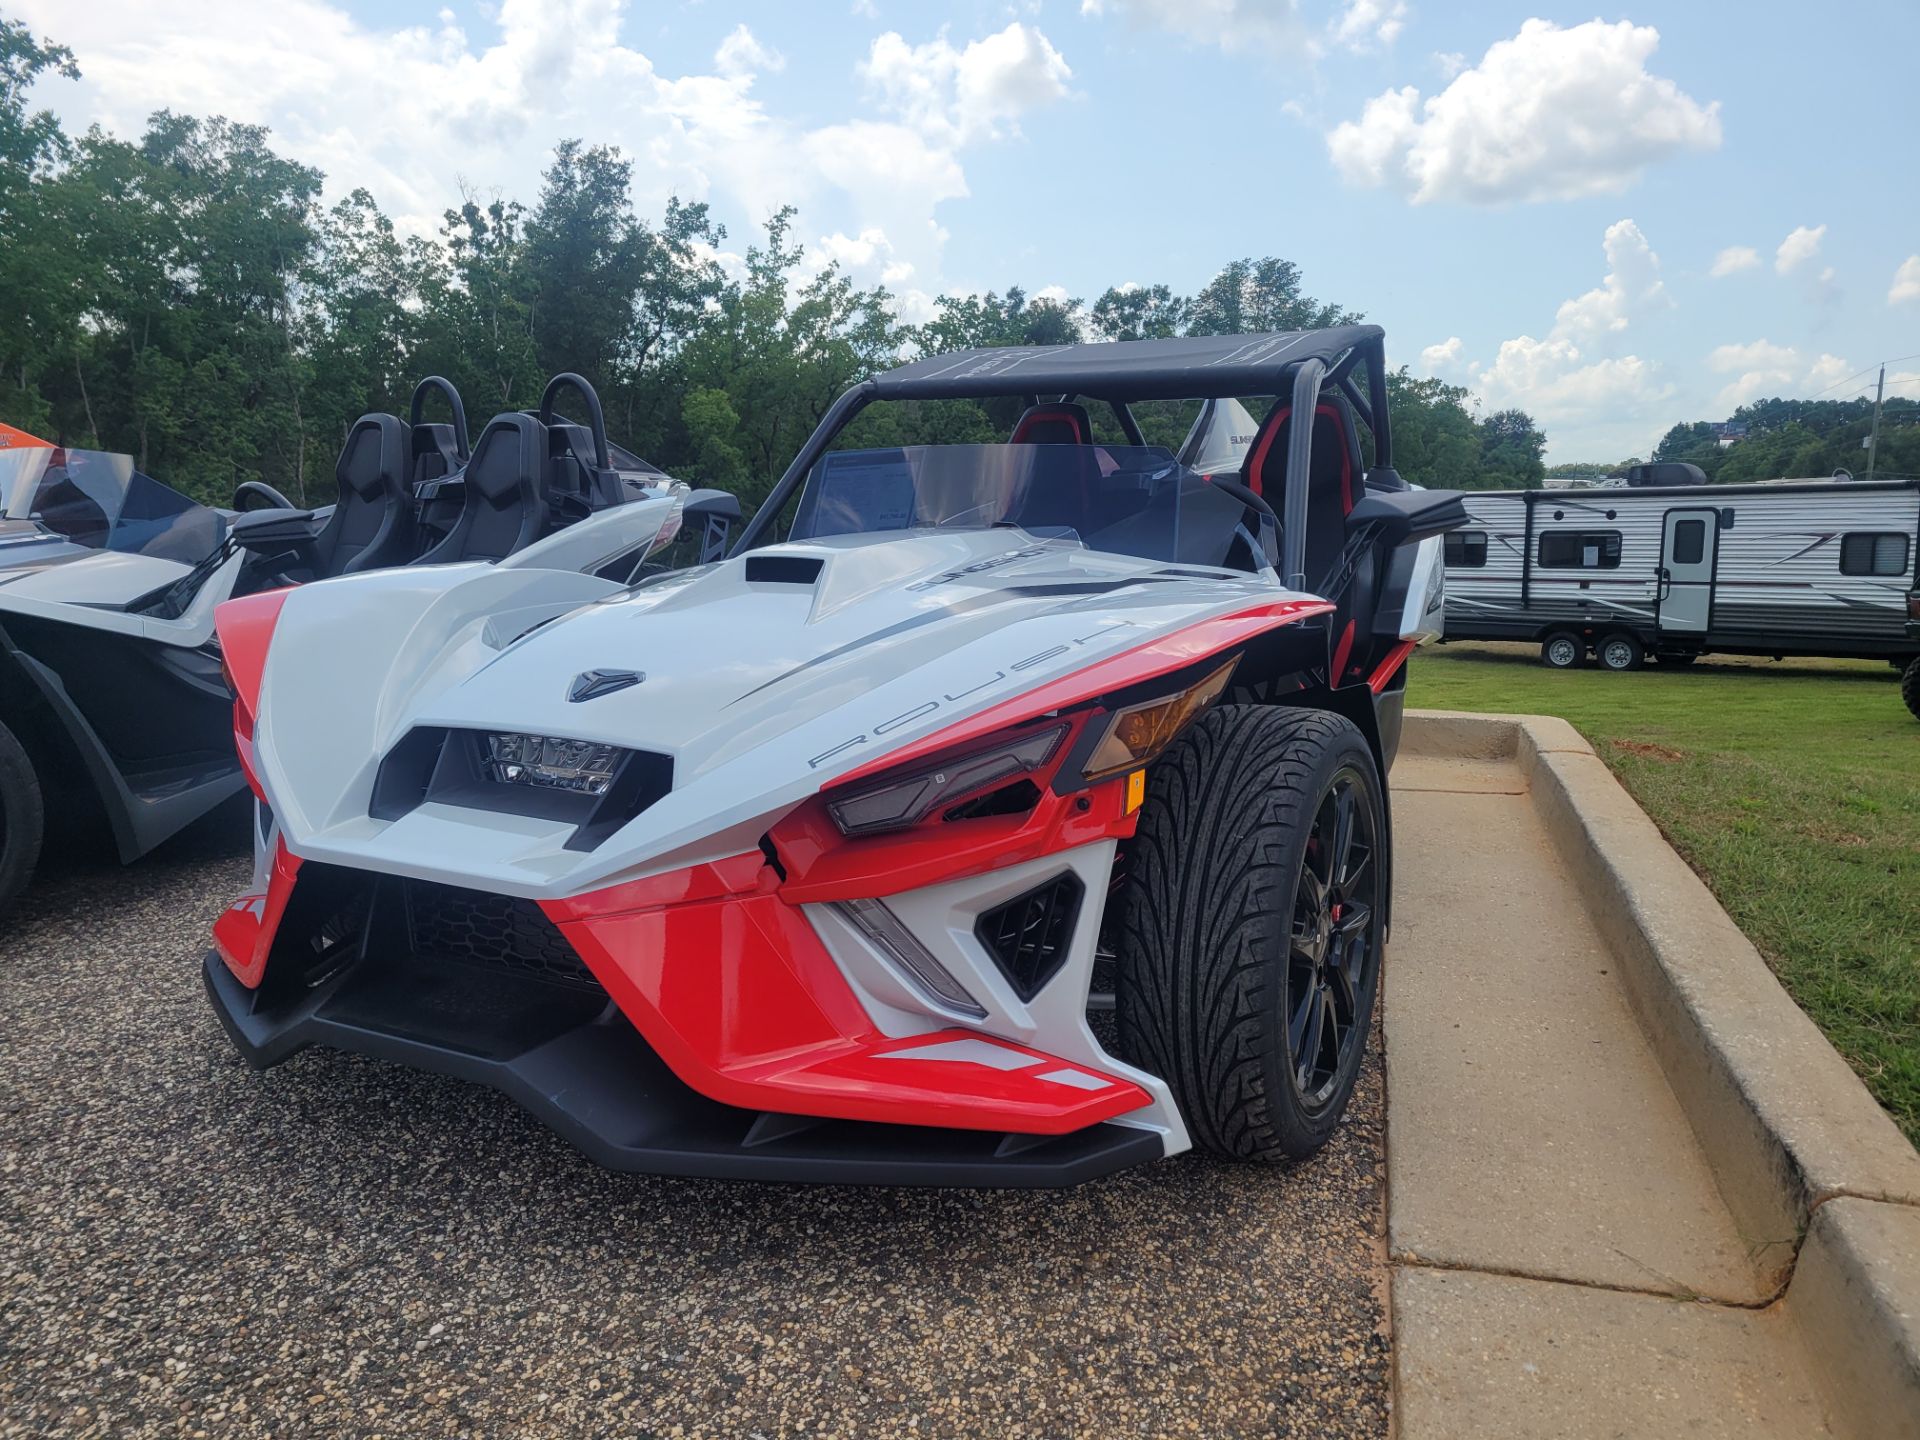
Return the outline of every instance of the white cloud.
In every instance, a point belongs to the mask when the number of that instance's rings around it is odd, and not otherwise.
[[[914,265],[897,257],[892,243],[884,230],[876,226],[863,229],[857,236],[850,237],[841,231],[820,237],[811,249],[808,257],[819,270],[836,263],[858,279],[878,278],[880,284],[896,288],[915,274]]]
[[[854,17],[869,19],[877,19],[879,12],[873,0],[853,0],[849,10]]]
[[[1763,339],[1745,344],[1723,344],[1715,348],[1707,358],[1708,368],[1718,373],[1766,368],[1795,367],[1798,363],[1798,351],[1791,347],[1780,346]]]
[[[1408,8],[1404,0],[1344,0],[1341,10],[1328,21],[1328,34],[1333,43],[1356,53],[1363,53],[1377,46],[1390,46],[1403,30]]]
[[[1758,251],[1750,246],[1731,246],[1718,252],[1710,268],[1710,277],[1721,278],[1758,267],[1761,262]]]
[[[1675,392],[1657,364],[1636,354],[1611,354],[1638,316],[1671,303],[1660,276],[1658,256],[1635,222],[1626,218],[1608,227],[1602,240],[1608,270],[1598,286],[1562,303],[1544,339],[1525,333],[1502,342],[1492,363],[1467,362],[1464,377],[1485,409],[1522,408],[1548,429],[1553,453],[1606,457],[1624,454],[1640,443],[1645,420]],[[1430,374],[1459,373],[1465,347],[1455,338],[1421,352],[1421,368]]]
[[[1132,27],[1166,30],[1193,43],[1216,46],[1228,54],[1245,50],[1264,51],[1285,57],[1315,58],[1320,50],[1320,41],[1299,12],[1298,0],[1081,0],[1081,15],[1091,17],[1111,15],[1125,19]],[[1404,7],[1368,6],[1385,10]]]
[[[1433,65],[1445,79],[1451,80],[1468,67],[1468,57],[1462,52],[1434,52],[1430,58]]]
[[[1419,364],[1422,371],[1430,375],[1441,376],[1460,372],[1464,358],[1464,342],[1459,336],[1451,336],[1446,341],[1424,347],[1419,353]]]
[[[1503,342],[1493,365],[1476,370],[1475,387],[1489,410],[1518,405],[1545,423],[1569,422],[1576,427],[1645,415],[1654,403],[1672,393],[1672,387],[1659,382],[1654,364],[1635,355],[1586,362],[1580,348],[1562,337],[1540,340],[1525,335]]]
[[[1610,226],[1602,239],[1609,270],[1600,286],[1560,305],[1553,333],[1556,337],[1576,338],[1627,329],[1632,313],[1653,305],[1669,303],[1659,272],[1659,259],[1635,222],[1626,218]]]
[[[1067,288],[1059,284],[1050,284],[1035,291],[1030,298],[1034,301],[1046,301],[1063,306],[1071,297]]]
[[[1434,201],[1491,204],[1574,198],[1623,191],[1651,164],[1687,151],[1713,151],[1722,141],[1717,102],[1703,105],[1645,67],[1660,41],[1655,28],[1594,21],[1564,29],[1548,21],[1531,18],[1512,39],[1493,44],[1479,62],[1423,102],[1416,86],[1387,91],[1367,102],[1358,120],[1341,123],[1327,136],[1331,159],[1350,184],[1399,188],[1414,204]]]
[[[1708,370],[1733,376],[1716,395],[1713,403],[1724,415],[1758,399],[1776,396],[1803,396],[1822,392],[1854,372],[1843,358],[1823,352],[1809,363],[1796,347],[1775,344],[1763,338],[1746,344],[1728,343],[1714,348],[1706,358]]]
[[[997,33],[956,49],[943,34],[924,44],[912,47],[895,31],[876,38],[860,70],[882,102],[905,122],[928,135],[955,144],[1017,132],[1018,119],[1027,112],[1069,96],[1072,72],[1059,52],[1039,29],[1015,21]]]
[[[1822,224],[1816,227],[1797,226],[1778,246],[1775,257],[1775,268],[1777,273],[1784,275],[1816,257],[1828,227]]]
[[[1905,259],[1897,269],[1887,298],[1890,305],[1920,300],[1920,252]]]
[[[785,60],[782,55],[763,46],[753,35],[745,23],[741,23],[722,41],[714,56],[715,65],[720,74],[727,76],[742,76],[758,71],[779,71],[785,68]]]
[[[43,91],[72,131],[96,121],[129,140],[160,107],[268,125],[277,151],[326,171],[329,199],[365,185],[405,232],[432,235],[465,188],[532,200],[555,141],[568,136],[619,147],[634,164],[636,204],[656,213],[670,193],[708,201],[741,239],[778,205],[792,201],[823,228],[855,236],[878,228],[895,247],[863,280],[909,265],[920,284],[938,289],[944,235],[936,209],[969,193],[961,156],[968,147],[1011,132],[1024,107],[1064,93],[1067,65],[1039,31],[1018,25],[957,48],[941,38],[932,53],[953,58],[939,77],[927,125],[876,115],[853,86],[823,123],[806,123],[771,110],[756,89],[758,77],[784,61],[743,25],[719,35],[710,70],[673,76],[621,39],[631,0],[500,0],[467,30],[446,10],[433,25],[383,25],[354,17],[338,0],[201,0],[190,10],[143,0],[17,0],[9,14],[75,48],[84,77]]]

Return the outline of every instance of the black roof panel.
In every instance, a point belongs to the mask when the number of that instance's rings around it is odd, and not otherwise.
[[[1377,325],[1352,325],[1318,330],[1247,335],[1222,335],[1048,346],[971,349],[925,358],[880,374],[869,382],[874,399],[925,399],[1070,393],[1114,400],[1183,399],[1275,394],[1285,368],[1314,357],[1330,367],[1354,346],[1382,340],[1384,333]]]

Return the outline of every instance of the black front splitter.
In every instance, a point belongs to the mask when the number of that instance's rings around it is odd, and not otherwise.
[[[1157,1133],[1109,1123],[1054,1137],[833,1120],[749,1111],[711,1101],[680,1081],[601,991],[542,983],[458,963],[420,961],[384,966],[365,961],[319,988],[272,1008],[236,980],[215,951],[207,953],[202,973],[215,1011],[239,1052],[258,1070],[273,1066],[311,1045],[357,1053],[478,1083],[504,1093],[600,1165],[613,1170],[691,1177],[824,1184],[948,1187],[1041,1188],[1073,1185],[1161,1157],[1162,1141]]]

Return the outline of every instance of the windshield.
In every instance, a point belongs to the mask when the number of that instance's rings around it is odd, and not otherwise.
[[[38,534],[56,536],[82,547],[145,554],[192,564],[211,552],[224,539],[226,524],[220,513],[135,470],[128,455],[48,447],[0,450],[0,501],[8,518],[33,521]]]
[[[1158,447],[1058,444],[917,446],[828,453],[815,468],[802,495],[791,539],[929,528],[984,528],[1013,525],[1035,535],[1075,538],[1090,548],[1158,560],[1256,570],[1262,564],[1248,535],[1245,507]]]

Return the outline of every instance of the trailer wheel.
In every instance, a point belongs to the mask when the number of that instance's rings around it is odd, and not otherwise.
[[[0,912],[9,906],[25,886],[37,862],[43,837],[44,813],[40,786],[30,758],[12,732],[0,723]]]
[[[1387,857],[1383,791],[1368,742],[1349,719],[1327,712],[1226,704],[1206,713],[1153,769],[1117,905],[1115,1006],[1120,1053],[1168,1083],[1197,1148],[1225,1158],[1268,1161],[1307,1156],[1325,1144],[1348,1104],[1368,1041],[1382,949]]]
[[[1909,661],[1902,676],[1901,691],[1903,699],[1907,707],[1916,718],[1920,720],[1920,656]]]
[[[1571,632],[1559,631],[1548,635],[1541,646],[1541,662],[1550,668],[1569,669],[1578,667],[1585,661],[1586,647],[1582,639]]]
[[[1603,637],[1595,651],[1603,668],[1618,672],[1632,671],[1641,668],[1645,660],[1644,648],[1634,636],[1625,632],[1616,632]]]

